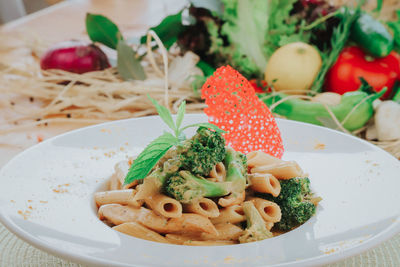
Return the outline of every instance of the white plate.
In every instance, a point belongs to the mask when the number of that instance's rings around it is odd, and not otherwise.
[[[0,172],[0,221],[13,232],[26,241],[37,247],[66,259],[87,264],[107,266],[113,265],[120,266],[217,266],[221,265],[254,266],[274,265],[297,266],[326,264],[361,252],[374,246],[399,232],[400,196],[400,163],[386,152],[362,140],[326,128],[285,120],[278,120],[286,151],[283,158],[297,161],[310,176],[312,187],[323,199],[314,217],[299,228],[278,237],[254,243],[216,247],[196,247],[169,245],[142,240],[116,232],[98,220],[92,194],[104,188],[106,179],[112,174],[115,163],[141,151],[147,143],[159,135],[165,128],[159,117],[148,117],[113,122],[77,130],[48,140],[25,151],[9,162]],[[206,121],[205,115],[187,115],[185,123]]]

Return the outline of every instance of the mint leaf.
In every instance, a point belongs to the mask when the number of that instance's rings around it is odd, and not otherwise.
[[[134,79],[138,80],[142,80],[146,79],[146,75],[143,68],[140,63],[140,61],[136,58],[136,54],[134,50],[122,40],[117,43],[117,65],[118,71],[124,80],[130,80]]]
[[[148,97],[153,104],[155,106],[158,113],[162,120],[175,132],[177,131],[177,129],[171,115],[170,111],[165,107],[161,105],[154,99],[148,95]]]
[[[184,116],[186,108],[186,101],[183,101],[180,105],[178,111],[176,121],[176,130],[178,131],[182,123]]]
[[[149,173],[156,164],[165,154],[172,146],[178,144],[178,139],[170,133],[165,132],[164,134],[157,138],[148,145],[139,155],[134,161],[125,179],[124,184],[129,184],[135,180],[144,179]]]
[[[116,24],[103,15],[87,13],[86,18],[86,29],[89,36],[92,41],[101,43],[113,49],[116,49],[118,44],[119,40],[123,40],[123,37]]]
[[[225,133],[225,131],[221,129],[217,126],[213,124],[209,123],[198,123],[194,124],[188,125],[182,128],[181,131],[182,131],[188,128],[195,127],[205,127],[213,130],[218,133]]]

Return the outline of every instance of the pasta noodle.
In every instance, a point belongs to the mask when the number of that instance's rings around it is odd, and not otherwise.
[[[144,200],[153,195],[155,195],[159,193],[162,185],[158,178],[149,176],[145,179],[144,180],[143,184],[142,184],[138,186],[139,188],[134,198],[135,201],[139,201]]]
[[[234,224],[242,222],[246,220],[245,216],[244,215],[242,206],[238,205],[235,205],[224,208],[223,207],[220,211],[220,215],[218,217],[214,218],[211,219],[212,223],[215,224],[226,223],[230,223]]]
[[[124,185],[124,180],[129,170],[129,165],[127,161],[121,161],[115,165],[115,171],[109,182],[109,190],[127,189],[133,187],[137,185],[138,181],[136,180],[131,183],[127,185]]]
[[[104,219],[114,224],[114,225],[118,225],[127,222],[134,222],[139,214],[139,210],[128,206],[124,206],[117,204],[107,204],[101,206],[98,211],[98,217],[103,220]]]
[[[296,162],[292,161],[283,161],[283,162],[271,164],[269,165],[264,165],[257,167],[255,167],[251,169],[251,173],[271,174],[273,175],[278,179],[289,179],[297,177],[303,177],[304,173],[300,167]]]
[[[249,153],[248,153],[246,157],[247,157],[247,163],[250,168],[262,166],[267,165],[275,164],[284,162],[284,161],[278,158],[272,156],[268,154],[261,151],[253,151]]]
[[[221,162],[219,163],[218,163],[214,166],[209,175],[209,178],[213,180],[213,181],[222,182],[224,181],[226,176],[226,172],[225,165]]]
[[[221,224],[216,224],[215,227],[218,233],[218,235],[214,235],[206,233],[202,233],[201,235],[201,239],[204,240],[229,240],[231,241],[238,240],[239,236],[241,235],[243,231],[240,227],[230,223],[219,223]]]
[[[241,204],[245,199],[245,192],[241,192],[243,193],[231,194],[225,197],[223,197],[218,200],[218,204],[222,207],[227,207]]]
[[[275,197],[276,197],[280,194],[281,188],[279,181],[271,174],[262,174],[256,173],[254,174],[249,176],[250,185],[251,189],[257,192],[264,193],[268,193]]]
[[[166,234],[165,237],[168,242],[175,244],[183,245],[185,242],[194,240],[199,241],[201,241],[201,239],[199,235],[194,235],[176,234]]]
[[[102,205],[108,204],[112,204],[131,205],[129,204],[137,205],[133,203],[135,202],[133,198],[136,192],[135,190],[131,189],[128,189],[124,190],[117,190],[101,192],[96,192],[95,195],[95,200],[96,204],[98,207]]]
[[[174,199],[161,194],[155,194],[145,199],[145,203],[154,211],[158,214],[168,218],[177,218],[182,216],[182,207],[181,203]]]
[[[279,222],[281,219],[281,212],[280,208],[276,203],[266,200],[259,198],[252,198],[251,200],[254,204],[259,213],[266,222]]]
[[[166,238],[156,232],[152,231],[138,223],[134,222],[128,222],[113,227],[114,230],[139,238],[151,241],[154,241],[164,243],[169,243]]]
[[[213,241],[202,241],[190,240],[185,242],[184,241],[183,245],[194,246],[217,246],[228,245],[232,245],[236,243],[234,241],[222,240],[224,241],[219,240]]]
[[[213,218],[218,217],[220,213],[218,207],[216,203],[210,199],[206,198],[202,198],[200,199],[195,201],[189,204],[185,204],[184,209],[185,207],[185,211],[194,213],[207,217]]]

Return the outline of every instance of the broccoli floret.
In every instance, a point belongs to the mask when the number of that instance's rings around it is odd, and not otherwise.
[[[212,182],[202,177],[194,175],[189,171],[180,171],[178,175],[171,176],[165,183],[165,191],[171,196],[183,203],[189,203],[196,199],[203,197],[219,197],[224,196],[230,193],[240,193],[244,191],[246,186],[247,160],[245,155],[230,148],[228,148],[224,159],[224,163],[227,167],[226,182]]]
[[[281,191],[278,197],[266,196],[266,198],[278,204],[281,209],[282,217],[280,222],[275,223],[274,228],[278,230],[288,231],[302,224],[311,218],[315,214],[316,208],[314,204],[310,201],[312,197],[312,193],[309,186],[311,181],[307,178],[293,178],[288,180],[281,180]]]
[[[243,210],[246,217],[246,221],[247,225],[246,228],[239,238],[240,243],[245,243],[263,240],[269,238],[273,236],[271,232],[266,228],[265,222],[251,201],[247,201],[243,203]]]
[[[216,164],[224,159],[225,155],[225,140],[220,133],[215,132],[211,131],[204,127],[199,127],[196,134],[191,138],[182,142],[176,149],[176,153],[179,157],[181,169],[187,170],[196,175],[205,176],[209,174],[212,169]]]
[[[204,178],[195,176],[188,171],[180,171],[179,174],[170,177],[166,182],[164,187],[166,192],[171,196],[183,203],[189,203],[193,201],[202,197],[218,197],[226,195],[231,192],[232,183],[228,182],[211,182]]]

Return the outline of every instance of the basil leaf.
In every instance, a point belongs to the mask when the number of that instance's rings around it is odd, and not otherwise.
[[[134,161],[125,179],[124,184],[129,184],[135,180],[144,179],[148,175],[151,170],[156,164],[165,154],[172,146],[178,143],[178,139],[170,133],[165,132],[164,134],[157,138],[148,145],[139,155]]]
[[[162,20],[160,24],[155,27],[149,28],[155,32],[163,43],[166,48],[168,49],[177,41],[178,35],[186,29],[186,28],[182,23],[182,10],[176,14],[168,16],[163,20]],[[141,44],[147,43],[146,42],[147,38],[145,34],[144,36],[142,36],[140,40]]]
[[[123,40],[123,37],[116,24],[114,23],[106,17],[102,15],[87,13],[86,18],[86,29],[89,36],[92,41],[101,43],[113,49],[116,49],[118,44],[119,40]]]
[[[118,71],[124,80],[132,80],[130,79],[142,80],[146,79],[146,75],[143,68],[140,63],[140,61],[136,58],[136,54],[134,50],[123,41],[122,40],[118,42],[117,49],[117,65]]]
[[[184,116],[186,108],[186,101],[183,101],[180,105],[178,111],[176,121],[176,130],[180,130],[179,129],[182,123]]]
[[[181,129],[182,131],[188,128],[195,127],[204,127],[214,130],[216,132],[221,133],[225,133],[225,131],[221,129],[217,126],[213,124],[209,123],[198,123],[194,124],[188,125],[184,127]]]
[[[165,107],[161,105],[154,99],[148,95],[148,97],[153,104],[156,108],[159,115],[164,122],[175,132],[177,131],[177,129],[175,125],[171,114],[169,110]]]

